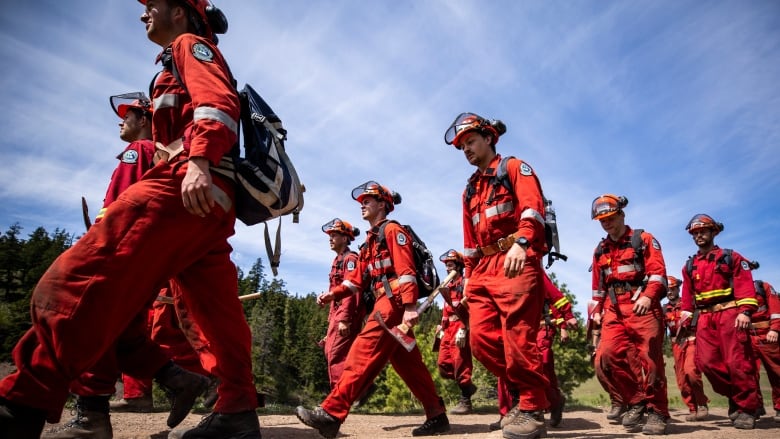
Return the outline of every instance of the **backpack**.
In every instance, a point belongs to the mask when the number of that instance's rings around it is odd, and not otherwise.
[[[432,254],[427,248],[425,244],[409,225],[400,225],[411,239],[412,250],[416,277],[419,294],[419,298],[424,298],[429,296],[436,288],[440,282]],[[382,248],[387,249],[385,231],[385,226],[390,223],[400,224],[392,219],[384,222],[379,226],[378,235],[378,245]]]
[[[645,246],[641,236],[645,229],[638,228],[640,229],[633,229],[633,233],[631,237],[631,246],[634,251],[633,265],[637,268],[637,271],[644,275],[645,266],[644,265],[644,254]],[[604,238],[599,243],[594,253],[594,259],[597,261],[604,252],[604,245],[603,247]],[[600,281],[604,283],[604,276],[603,273],[600,277]],[[593,268],[592,264],[589,270],[590,272]],[[643,280],[643,287],[646,282],[646,280]]]
[[[724,248],[720,257],[718,258],[717,263],[718,265],[723,264],[727,265],[729,268],[729,286],[732,290],[733,295],[733,276],[731,276],[731,272],[733,269],[733,262],[732,249]],[[695,255],[691,255],[687,260],[685,266],[685,270],[687,275],[689,279],[693,280],[694,260]],[[695,293],[694,295],[694,304],[695,302]]]
[[[567,256],[560,253],[560,248],[556,217],[555,211],[552,205],[552,201],[546,198],[542,193],[545,209],[545,236],[548,260],[546,268],[550,268],[555,260],[567,261]],[[513,189],[508,175],[507,166],[508,160],[516,158],[512,156],[501,157],[495,176],[491,178],[491,186],[502,185],[513,194]],[[469,183],[466,192],[466,204],[477,190]],[[543,192],[539,186],[540,192]]]
[[[267,254],[273,274],[277,276],[281,252],[281,217],[291,213],[293,223],[298,223],[298,217],[304,203],[303,196],[304,188],[291,161],[287,155],[284,147],[287,131],[283,128],[281,120],[270,107],[250,85],[246,84],[238,94],[240,103],[240,113],[239,120],[244,136],[243,158],[241,156],[240,137],[227,157],[223,157],[219,165],[210,169],[215,172],[225,176],[236,182],[235,205],[236,217],[245,224],[250,226],[261,222],[265,223],[264,235]],[[188,89],[181,79],[179,72],[171,55],[167,54],[162,59],[163,66],[170,71],[176,80],[189,95]],[[267,221],[279,217],[280,219],[272,248]],[[156,77],[150,85],[150,97],[154,82]],[[234,87],[236,82],[229,71]]]

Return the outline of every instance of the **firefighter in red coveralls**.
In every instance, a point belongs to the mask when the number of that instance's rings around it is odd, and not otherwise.
[[[754,280],[758,305],[758,310],[752,314],[752,330],[751,339],[753,348],[760,362],[764,365],[771,388],[772,402],[775,410],[774,421],[780,423],[780,345],[778,341],[780,330],[780,294],[767,282],[760,280]],[[757,360],[757,368],[760,366]],[[759,390],[758,395],[762,395]]]
[[[149,345],[147,323],[152,313],[142,312],[124,331],[115,349],[111,349],[94,365],[77,380],[71,384],[71,392],[76,395],[76,416],[62,426],[52,428],[40,437],[47,439],[96,438],[111,437],[112,431],[109,415],[109,399],[115,391],[115,383],[121,369],[137,360],[131,357],[133,352],[151,352],[155,354],[141,360],[151,362],[158,370],[169,366],[168,354],[164,349]],[[122,121],[119,125],[121,139],[130,143],[117,158],[120,162],[114,171],[106,195],[103,207],[94,222],[100,222],[103,218],[106,207],[150,168],[155,149],[151,138],[152,108],[150,100],[142,93],[129,93],[110,97],[112,106]],[[178,424],[188,412],[198,393],[190,393],[191,402],[173,401],[170,424]],[[147,412],[151,411],[151,375],[148,379],[149,403]],[[132,380],[126,375],[125,394],[132,388]],[[198,376],[190,376],[194,384],[199,381],[205,386],[205,380]],[[202,368],[194,372],[202,373]]]
[[[365,244],[361,246],[356,270],[347,274],[342,284],[318,296],[318,303],[322,305],[371,288],[375,301],[373,312],[380,313],[387,327],[394,327],[402,323],[412,327],[420,321],[417,309],[418,289],[410,237],[402,226],[385,218],[401,200],[400,195],[374,181],[370,181],[353,189],[351,197],[361,204],[361,215],[370,225]],[[432,377],[425,365],[417,345],[409,352],[373,318],[369,318],[349,351],[341,378],[322,403],[310,411],[302,406],[296,407],[296,415],[302,423],[318,430],[323,437],[334,438],[348,415],[352,404],[374,380],[389,361],[397,373],[424,407],[426,420],[421,426],[412,430],[412,436],[427,436],[447,432],[450,427],[443,401],[437,394]],[[381,229],[385,238],[381,243],[378,234]]]
[[[331,389],[333,389],[341,376],[349,349],[360,331],[365,313],[365,308],[361,302],[359,291],[331,303],[328,319],[328,327],[323,347],[325,352]],[[358,228],[353,228],[351,224],[336,217],[321,228],[329,237],[330,248],[336,253],[329,276],[329,290],[334,288],[341,284],[348,274],[356,270],[358,254],[350,250],[349,245],[360,232]]]
[[[565,343],[569,340],[568,329],[578,328],[578,322],[572,311],[571,304],[568,299],[555,285],[545,272],[544,278],[545,298],[544,310],[540,324],[540,329],[537,335],[537,345],[541,354],[544,373],[551,385],[547,388],[547,398],[551,401],[550,416],[550,426],[556,427],[560,424],[565,403],[565,398],[559,386],[559,382],[555,373],[554,354],[552,346],[556,332],[556,328],[560,328],[560,342]],[[497,385],[499,412],[503,418],[512,408],[512,397],[504,381],[499,379]],[[500,429],[501,419],[489,425],[490,432]]]
[[[669,332],[674,361],[674,366],[677,382],[683,401],[689,407],[689,414],[684,419],[689,422],[705,420],[708,416],[708,404],[709,400],[705,394],[701,372],[695,365],[696,334],[687,327],[681,325],[680,280],[673,276],[667,276],[668,288],[667,297],[668,301],[665,306],[665,322]]]
[[[473,354],[489,371],[506,382],[516,401],[513,408],[502,420],[503,436],[510,439],[532,439],[546,434],[543,412],[550,406],[545,393],[549,383],[543,372],[540,354],[535,342],[544,300],[542,258],[546,250],[544,211],[544,201],[539,181],[530,166],[522,160],[511,158],[503,160],[494,147],[506,128],[502,121],[491,121],[472,113],[461,113],[445,133],[445,142],[464,152],[466,160],[478,169],[470,178],[463,196],[464,263],[464,288],[470,316],[470,341]]]
[[[148,307],[162,286],[174,277],[182,288],[180,297],[207,339],[217,360],[214,373],[221,380],[214,412],[195,428],[183,434],[182,438],[260,438],[256,397],[251,368],[250,348],[251,336],[237,292],[237,272],[230,258],[231,247],[226,239],[234,233],[235,211],[233,204],[235,183],[210,172],[230,151],[237,138],[239,102],[225,62],[214,41],[214,33],[227,31],[224,14],[204,0],[141,0],[146,6],[142,16],[148,39],[164,48],[161,57],[178,65],[179,80],[167,68],[155,80],[152,97],[155,109],[152,130],[157,147],[168,150],[143,178],[123,192],[107,209],[103,218],[52,264],[33,291],[31,307],[32,327],[13,349],[17,371],[0,381],[0,437],[38,438],[45,421],[58,422],[68,393],[68,385],[110,349],[133,318]]]
[[[736,252],[718,247],[714,242],[714,237],[723,230],[724,226],[705,213],[693,216],[686,227],[698,248],[698,252],[689,258],[682,271],[681,314],[684,326],[695,327],[696,337],[695,364],[710,381],[714,391],[729,398],[729,415],[737,429],[754,429],[755,417],[758,408],[756,358],[751,345],[749,332],[752,314],[758,307],[753,281],[748,261]]]
[[[441,377],[456,381],[461,391],[461,397],[457,405],[450,410],[450,414],[468,414],[472,412],[471,396],[476,392],[477,388],[472,381],[473,362],[468,339],[468,312],[461,302],[463,298],[463,255],[453,249],[451,249],[440,256],[439,260],[445,263],[448,273],[455,271],[459,274],[445,287],[441,288],[441,295],[448,294],[443,307],[441,324],[436,327],[436,333],[442,332],[437,363],[439,371]]]
[[[663,351],[664,324],[660,299],[666,294],[666,271],[660,243],[649,233],[626,226],[624,209],[628,202],[626,197],[606,194],[593,199],[591,218],[599,221],[607,236],[601,240],[594,251],[592,277],[593,300],[598,304],[594,313],[594,320],[602,326],[600,343],[596,351],[595,366],[607,375],[630,407],[622,419],[622,425],[630,431],[641,426],[645,435],[665,435],[669,415]],[[643,373],[637,376],[629,357],[632,353],[637,356]],[[642,427],[645,412],[649,416]]]

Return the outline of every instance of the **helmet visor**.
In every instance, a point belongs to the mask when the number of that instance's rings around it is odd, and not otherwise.
[[[146,113],[152,113],[152,104],[149,98],[142,92],[132,92],[123,94],[110,96],[109,100],[112,108],[119,117],[123,119],[126,113],[129,108],[136,108]]]
[[[456,148],[460,149],[457,143],[457,141],[461,135],[471,129],[475,129],[481,126],[484,120],[483,118],[473,113],[462,113],[457,116],[445,133],[444,139],[446,144],[455,146]]]
[[[612,197],[608,196],[602,196],[595,199],[592,204],[592,210],[591,215],[592,219],[600,219],[608,217],[612,215],[620,210],[618,200]]]
[[[339,218],[335,218],[322,226],[322,231],[329,234],[333,232],[344,233],[345,227],[343,222]]]
[[[374,196],[381,199],[388,198],[382,186],[378,183],[374,181],[369,181],[353,189],[351,194],[353,199],[361,202],[363,198],[368,195]]]

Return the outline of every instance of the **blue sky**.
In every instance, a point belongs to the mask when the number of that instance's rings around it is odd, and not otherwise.
[[[443,133],[457,113],[467,111],[503,120],[509,129],[498,144],[498,152],[526,159],[540,176],[545,193],[556,205],[562,249],[570,261],[556,263],[552,269],[577,297],[582,311],[591,294],[589,266],[593,248],[605,232],[588,216],[592,199],[603,192],[628,196],[627,224],[653,233],[662,245],[669,273],[679,276],[683,263],[696,248],[683,228],[694,213],[707,212],[727,226],[716,241],[762,263],[755,276],[780,285],[780,149],[780,3],[773,1],[418,1],[302,0],[252,1],[218,0],[231,25],[219,44],[240,83],[250,82],[281,116],[289,133],[288,150],[308,191],[300,225],[284,218],[281,276],[290,292],[304,294],[324,289],[333,255],[320,226],[337,215],[366,230],[350,190],[369,179],[377,180],[404,196],[391,217],[413,226],[437,256],[449,248],[462,249],[460,196],[472,169],[461,153],[443,143]],[[118,136],[118,120],[108,105],[108,95],[148,89],[159,48],[146,39],[137,1],[36,1],[8,3],[0,19],[1,116],[0,224],[5,229],[18,221],[29,234],[38,226],[81,233],[80,196],[87,196],[93,216],[100,206],[117,155],[125,146]],[[245,270],[264,253],[261,225],[249,228],[239,224],[232,242],[235,262]]]

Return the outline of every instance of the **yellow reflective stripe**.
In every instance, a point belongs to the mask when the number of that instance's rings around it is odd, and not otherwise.
[[[727,288],[725,289],[720,289],[703,292],[696,294],[695,297],[696,301],[700,301],[705,300],[712,298],[721,297],[732,296],[732,288]]]
[[[103,218],[107,209],[107,208],[103,207],[105,208],[101,208],[96,217],[96,219],[98,219]]]
[[[758,306],[758,301],[754,298],[746,298],[742,299],[736,300],[736,304],[739,306],[744,305],[753,305]]]
[[[569,302],[567,298],[565,297],[563,297],[557,301],[553,304],[554,307],[559,309]]]

